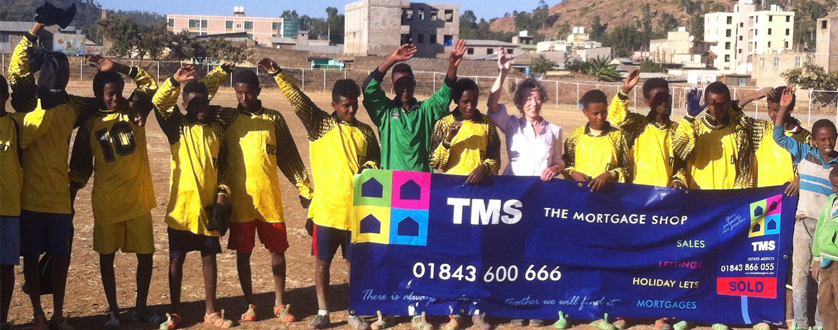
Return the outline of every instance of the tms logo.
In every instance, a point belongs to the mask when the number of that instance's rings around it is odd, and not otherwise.
[[[514,224],[519,222],[523,216],[521,211],[522,203],[518,200],[513,199],[503,202],[499,199],[489,199],[487,204],[486,200],[480,199],[457,198],[449,197],[447,204],[454,207],[452,219],[454,224],[463,224],[463,211],[465,207],[470,207],[470,225],[495,225],[501,222],[505,224]]]
[[[354,206],[355,218],[357,222],[353,227],[352,237],[354,242],[367,242],[383,244],[409,245],[427,246],[431,173],[376,170],[366,170],[355,177]]]
[[[768,235],[776,235],[780,233],[781,209],[783,195],[777,195],[766,199],[752,203],[750,204],[750,224],[748,237],[752,238]]]
[[[776,245],[775,241],[771,240],[769,241],[763,241],[751,242],[751,243],[753,247],[753,251],[760,252],[770,251],[774,251],[776,247]]]

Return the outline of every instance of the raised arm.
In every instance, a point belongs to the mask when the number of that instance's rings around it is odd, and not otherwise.
[[[90,118],[81,124],[77,132],[73,145],[69,166],[69,172],[70,190],[72,198],[70,203],[74,203],[76,192],[85,187],[93,172],[93,152],[90,143],[91,133],[93,126],[93,118]]]
[[[637,117],[645,118],[642,115],[634,113],[628,112],[628,95],[637,84],[639,80],[640,70],[635,68],[625,80],[621,89],[613,99],[608,109],[608,119],[615,125],[624,130],[630,130],[633,135],[639,134],[641,129],[645,129],[646,123],[641,120]]]
[[[743,108],[750,103],[754,101],[759,100],[766,97],[774,98],[774,88],[770,87],[765,87],[753,93],[748,94],[738,100],[737,103],[740,108]]]
[[[363,104],[373,122],[377,126],[381,126],[387,108],[391,101],[387,96],[381,86],[386,72],[396,63],[409,60],[414,56],[417,50],[416,46],[412,44],[406,44],[397,48],[387,59],[368,75],[362,86],[363,94],[364,92]]]
[[[445,81],[442,87],[429,99],[422,103],[421,108],[427,109],[426,113],[430,118],[431,122],[438,120],[444,116],[449,112],[449,106],[451,102],[451,93],[457,78],[457,70],[463,59],[466,49],[466,43],[464,39],[459,39],[455,44],[449,57],[449,66]]]
[[[296,115],[302,122],[307,132],[310,141],[314,141],[320,138],[326,131],[322,128],[327,125],[329,121],[330,115],[326,112],[322,110],[304,93],[299,88],[292,78],[272,60],[268,58],[264,58],[258,63],[259,67],[265,70],[274,77],[281,91],[290,102]]]
[[[275,131],[277,140],[277,150],[281,150],[284,152],[276,152],[277,165],[290,182],[296,186],[300,193],[300,195],[306,199],[311,199],[313,189],[310,181],[308,177],[307,170],[302,160],[287,123],[281,115],[277,114],[274,120]]]
[[[498,52],[498,63],[499,73],[491,89],[491,92],[487,101],[487,111],[490,115],[498,112],[500,109],[499,101],[502,95],[503,89],[503,84],[508,73],[510,71],[513,60],[512,56],[505,53],[504,47],[499,47]]]
[[[8,82],[12,91],[11,96],[11,103],[16,112],[29,112],[35,109],[37,105],[36,86],[34,75],[31,71],[27,51],[28,48],[37,46],[37,31],[33,32],[33,30],[39,30],[43,25],[37,22],[34,27],[23,37],[14,50],[8,71]]]
[[[784,127],[790,116],[791,106],[794,100],[794,94],[796,90],[795,86],[791,85],[784,90],[781,100],[779,113],[775,121],[773,136],[776,143],[788,151],[792,156],[796,164],[803,160],[805,156],[812,151],[814,147],[797,141],[793,138],[785,135]]]
[[[213,70],[202,80],[207,88],[209,99],[212,100],[216,94],[221,84],[228,79],[230,74],[235,67],[235,65],[231,63],[224,63]]]

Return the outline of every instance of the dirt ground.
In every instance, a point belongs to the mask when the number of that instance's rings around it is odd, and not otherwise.
[[[238,326],[243,329],[305,329],[317,311],[314,279],[314,259],[310,254],[311,241],[304,228],[306,213],[297,202],[298,191],[279,173],[290,246],[286,254],[288,269],[286,301],[293,306],[291,310],[301,321],[291,324],[284,324],[271,316],[274,297],[269,255],[264,248],[257,246],[252,255],[253,287],[259,309],[259,322]],[[106,319],[107,304],[99,275],[98,256],[92,247],[93,218],[90,200],[92,181],[79,193],[76,205],[74,245],[66,294],[65,312],[71,317],[70,324],[80,329],[101,329]],[[158,206],[153,210],[155,246],[153,278],[148,303],[161,315],[169,310],[168,271],[168,246],[164,216],[169,194],[170,154],[168,142],[151,115],[147,128],[149,156]],[[192,252],[185,263],[182,296],[183,329],[213,329],[203,324],[204,296],[200,256]],[[218,256],[218,307],[227,311],[226,317],[236,321],[247,308],[237,277],[234,252],[226,249],[227,235],[221,239],[224,252]],[[332,267],[332,327],[348,329],[348,262],[337,257]],[[305,131],[284,96],[276,89],[265,89],[261,96],[264,106],[280,111],[286,118],[304,161],[309,165],[309,153]],[[134,306],[136,259],[133,255],[118,253],[116,260],[119,305],[128,308]],[[571,130],[585,123],[585,118],[574,106],[545,105],[543,112],[546,119],[563,127],[566,137]],[[17,321],[19,329],[30,329],[31,306],[26,295],[18,289],[14,296],[9,318]],[[212,103],[226,106],[236,106],[234,91],[228,88],[220,91]],[[309,95],[321,107],[329,107],[330,95],[318,91]],[[92,95],[89,85],[74,82],[69,91],[77,95]],[[126,322],[121,329],[152,329],[149,324]],[[43,296],[42,301],[49,317],[52,310],[52,296]],[[411,328],[409,318],[403,317],[395,329],[406,330]],[[372,124],[365,111],[360,109],[358,117],[361,121]],[[22,267],[17,267],[17,289],[23,282]],[[435,318],[431,320],[436,326],[445,323],[446,318]],[[652,330],[648,323],[633,327],[638,330]],[[586,325],[579,325],[574,328],[581,330],[596,329]],[[499,329],[512,328],[508,325],[500,324]],[[503,161],[505,166],[507,153],[503,150]],[[499,321],[489,319],[494,325]]]

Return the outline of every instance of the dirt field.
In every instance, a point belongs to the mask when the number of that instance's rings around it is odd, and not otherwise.
[[[288,272],[286,300],[293,306],[291,310],[302,321],[290,325],[282,323],[272,317],[273,289],[268,252],[258,245],[252,256],[253,284],[258,303],[260,321],[239,327],[243,329],[306,329],[317,309],[313,277],[314,259],[310,254],[311,241],[304,229],[306,211],[297,203],[298,191],[280,174],[290,248],[287,252]],[[69,273],[65,310],[71,317],[70,323],[80,329],[101,329],[106,319],[107,303],[102,288],[98,267],[98,255],[92,249],[93,222],[90,198],[91,181],[85,189],[79,193],[76,204],[75,229],[73,256]],[[150,116],[147,128],[149,156],[158,206],[153,210],[155,242],[154,268],[149,303],[161,316],[168,310],[169,298],[167,272],[168,262],[168,246],[164,214],[168,200],[170,152],[165,137],[154,120],[154,116]],[[189,329],[213,329],[203,324],[204,306],[200,256],[192,252],[185,263],[182,297],[183,327]],[[224,251],[218,258],[218,307],[226,310],[228,318],[235,320],[247,309],[236,273],[234,252],[226,249],[227,236],[221,239]],[[332,267],[332,327],[348,329],[347,320],[348,263],[337,257]],[[309,151],[304,128],[294,114],[284,96],[276,89],[265,89],[261,97],[265,106],[281,111],[286,118],[305,162],[309,164]],[[135,277],[136,259],[131,254],[117,254],[116,263],[119,303],[124,308],[133,306],[135,297]],[[575,107],[546,105],[543,112],[547,119],[562,126],[566,137],[570,131],[587,121]],[[27,296],[20,291],[15,292],[9,318],[16,320],[22,329],[28,329],[31,321],[31,307]],[[236,106],[235,94],[228,88],[221,91],[212,103],[227,106]],[[311,97],[319,106],[328,107],[330,95],[312,92]],[[89,85],[79,84],[70,88],[70,92],[79,95],[92,95]],[[151,329],[149,325],[123,322],[123,329]],[[52,311],[52,296],[45,296],[41,299],[48,314]],[[399,330],[410,329],[409,318],[399,318]],[[365,111],[360,109],[358,117],[362,122],[371,123]],[[23,283],[22,269],[17,267],[17,288]],[[444,323],[446,318],[431,319],[435,326]],[[583,330],[596,328],[583,325],[575,328]],[[652,327],[645,325],[634,328],[648,330]],[[503,153],[504,167],[506,162],[505,149]],[[512,328],[501,324],[500,329]],[[497,325],[497,320],[489,320]]]

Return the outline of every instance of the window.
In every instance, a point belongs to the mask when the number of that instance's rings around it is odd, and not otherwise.
[[[786,20],[787,24],[789,22],[791,22],[791,16],[786,16]]]
[[[201,35],[204,36],[208,34],[207,32],[201,32]]]
[[[419,9],[417,12],[418,21],[419,20],[421,21],[425,19],[424,13],[424,9]]]
[[[784,44],[784,49],[789,49],[789,45],[788,41],[785,41]]]
[[[731,42],[725,42],[725,48],[726,50],[730,50],[731,48]]]
[[[785,29],[785,35],[788,36],[790,35],[790,29]]]
[[[245,21],[244,26],[245,26],[245,30],[252,30],[253,28],[253,21]]]
[[[454,14],[452,9],[446,9],[444,12],[444,18],[446,22],[453,22],[453,20]]]
[[[772,30],[773,29],[769,28],[767,34],[770,35],[772,34]]]
[[[413,17],[413,10],[411,9],[403,9],[403,21],[412,21]]]
[[[206,20],[201,20],[201,28],[206,29],[208,26],[208,21]]]
[[[417,43],[421,44],[424,43],[424,34],[420,34],[422,33],[418,34],[417,35]]]
[[[742,53],[742,49],[738,49],[738,53],[741,54]]]
[[[728,24],[732,24],[732,17],[727,17],[726,22]]]
[[[430,44],[437,44],[437,35],[435,34],[430,34],[429,41]]]
[[[200,36],[200,33],[198,32],[189,32],[190,35],[195,36]]]
[[[739,12],[739,7],[740,6],[736,5],[734,7],[734,12]]]
[[[410,34],[401,34],[401,44],[407,44],[412,42]]]
[[[8,34],[0,34],[0,42],[9,42],[10,35]]]
[[[225,26],[226,24],[226,29],[233,29],[233,21],[226,21]]]
[[[731,29],[727,29],[726,32],[726,37],[731,37],[732,35],[732,31]]]
[[[170,27],[174,27],[175,23],[175,20],[173,19],[168,19],[168,26]]]
[[[513,54],[513,48],[507,48],[506,51],[507,54]]]
[[[780,59],[779,57],[774,57],[774,65],[775,67],[779,67]]]
[[[282,23],[280,22],[272,22],[272,26],[273,36],[278,36],[282,35]]]
[[[434,21],[438,19],[438,10],[434,9],[432,9],[431,12],[431,20]]]
[[[730,56],[728,53],[726,56],[725,54],[724,61],[725,62],[727,63],[730,62]]]
[[[200,26],[200,22],[199,20],[195,20],[191,19],[189,21],[189,28],[197,28]]]
[[[768,17],[768,21],[771,22],[773,22],[773,15],[769,15]]]
[[[800,67],[801,65],[801,58],[800,56],[796,56],[795,59],[795,67]]]
[[[754,36],[758,35],[758,30],[753,30],[753,34]]]
[[[764,67],[764,58],[760,57],[762,58],[759,58],[759,65],[760,67]]]
[[[494,48],[490,48],[492,47],[486,49],[486,51],[487,55],[491,55],[494,54]]]
[[[467,48],[466,54],[467,53],[469,55],[473,55],[474,53],[474,48]]]
[[[740,26],[738,27],[744,27],[744,22],[740,22]]]
[[[769,42],[771,41],[767,42],[767,48],[769,48],[770,50],[771,46],[771,42]]]
[[[236,25],[236,29],[240,29],[242,28],[242,24],[241,23],[237,23]]]
[[[822,29],[826,29],[827,27],[827,20],[823,20],[821,23],[821,27]]]
[[[444,35],[443,39],[444,43],[444,46],[453,46],[453,36],[451,35]]]
[[[247,38],[252,40],[253,38],[254,40],[254,37],[252,33],[248,33],[247,36]]]
[[[738,38],[739,41],[742,41],[743,40],[743,36],[741,34]]]

